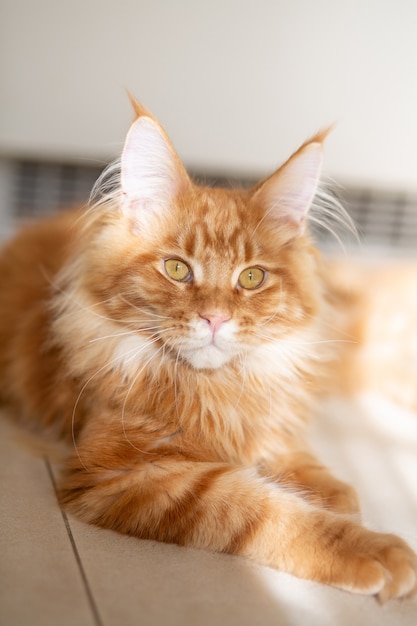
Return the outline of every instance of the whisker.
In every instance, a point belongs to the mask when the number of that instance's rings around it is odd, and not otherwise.
[[[239,358],[241,369],[240,368],[241,375],[241,379],[240,392],[236,403],[234,408],[236,412],[239,405],[244,392],[246,382],[247,378],[246,364],[247,360],[247,351],[243,352],[239,352],[238,356]]]
[[[90,344],[98,342],[106,339],[115,338],[123,336],[127,336],[135,334],[137,334],[137,330],[131,330],[129,331],[125,331],[117,333],[107,335],[99,337],[89,340]]]
[[[326,321],[325,325],[323,325],[325,328],[331,331],[337,332],[342,335],[348,338],[352,338],[352,334],[346,330],[344,329],[340,329],[337,325],[333,324],[328,321]]]
[[[61,294],[67,298],[69,302],[76,304],[80,310],[84,310],[92,313],[98,317],[102,319],[109,321],[113,321],[119,323],[125,323],[124,320],[120,320],[109,317],[93,311],[93,307],[100,306],[112,300],[112,298],[108,298],[106,299],[87,306],[74,298],[74,294],[67,291],[62,288],[57,282],[52,280],[43,265],[40,269],[43,276],[53,290]],[[70,312],[60,315],[60,319],[65,319],[65,318],[74,314],[71,310]]]
[[[94,343],[103,340],[111,338],[115,338],[123,336],[135,335],[139,335],[140,333],[153,330],[157,330],[162,333],[173,329],[161,329],[157,326],[153,326],[151,327],[139,328],[128,331],[124,331],[103,336],[95,338],[90,340],[89,343]]]
[[[52,280],[48,274],[44,266],[40,268],[44,278],[53,289],[67,298],[71,303],[76,304],[79,309],[90,312],[98,318],[124,325],[131,323],[151,322],[153,317],[155,322],[159,319],[169,319],[169,317],[159,315],[138,307],[132,303],[125,299],[123,295],[118,294],[118,297],[126,304],[135,310],[146,314],[146,318],[122,319],[108,316],[93,310],[95,308],[103,305],[115,299],[112,297],[87,305],[74,298],[74,294],[67,291],[60,286],[57,282]],[[60,318],[63,319],[74,314],[74,310],[61,315]]]
[[[346,343],[353,344],[357,343],[357,342],[353,340],[337,339],[329,339],[329,340],[307,341],[303,342],[297,341],[292,341],[284,340],[284,342],[288,345],[316,345],[323,344]]]
[[[71,297],[72,302],[78,307],[78,310],[82,310],[92,314],[93,315],[98,318],[107,321],[112,322],[119,325],[128,325],[128,324],[136,321],[137,320],[119,319],[110,317],[93,310],[93,306],[98,306],[101,304],[95,304],[87,306],[78,301]],[[71,310],[66,313],[60,314],[60,319],[66,319],[74,316],[75,310]]]
[[[122,427],[124,436],[126,441],[136,450],[144,454],[148,453],[136,447],[129,438],[126,431],[125,415],[128,398],[134,386],[142,373],[152,360],[163,350],[164,346],[161,346],[144,364],[139,371],[135,374],[129,387],[126,393],[122,408],[121,419]],[[156,341],[155,339],[153,343]]]
[[[139,307],[125,298],[123,295],[120,295],[120,299],[126,304],[135,310],[153,317],[160,319],[170,319],[170,317],[157,314],[153,312],[148,311],[145,309]]]
[[[357,343],[357,341],[346,339],[334,339],[305,341],[291,340],[287,339],[264,334],[260,333],[256,333],[256,336],[271,342],[272,343],[278,343],[287,345],[304,346],[316,345],[325,344],[344,343],[353,344]]]
[[[73,407],[71,419],[71,433],[73,445],[76,453],[81,463],[86,471],[88,471],[88,469],[83,462],[79,453],[75,435],[75,418],[77,409],[82,396],[87,387],[97,376],[108,368],[109,368],[121,358],[119,357],[115,357],[106,363],[101,367],[92,375],[88,379],[83,385],[80,390]],[[135,348],[130,350],[126,351],[125,355],[137,350],[136,346]]]
[[[74,449],[81,463],[86,471],[88,471],[88,469],[85,465],[79,453],[75,435],[75,418],[77,409],[82,396],[89,384],[101,373],[107,369],[110,369],[115,363],[120,362],[121,359],[126,359],[126,356],[133,355],[123,362],[127,363],[135,358],[148,347],[157,341],[157,337],[155,339],[148,341],[138,349],[137,346],[126,351],[123,355],[119,355],[111,359],[101,367],[92,375],[88,379],[81,388],[74,405],[71,418],[71,433]]]
[[[175,407],[177,418],[179,419],[179,415],[178,396],[178,388],[177,384],[178,374],[178,368],[180,356],[180,349],[178,349],[175,361],[174,370],[174,391]]]
[[[273,320],[276,316],[280,314],[280,312],[278,309],[276,312],[269,317],[265,319],[262,323],[259,324],[259,326],[264,326],[266,325]]]
[[[134,352],[129,358],[125,360],[123,354],[123,360],[125,364],[129,363],[135,359],[141,352],[151,345],[152,345],[157,342],[159,338],[157,336],[153,336],[148,340],[144,346],[141,346],[141,348],[137,349],[137,352]],[[125,353],[129,355],[129,352]]]

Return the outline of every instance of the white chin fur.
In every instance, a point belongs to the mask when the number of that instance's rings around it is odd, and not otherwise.
[[[231,357],[230,355],[213,345],[210,345],[203,348],[197,349],[183,355],[186,360],[196,369],[215,369],[219,368],[229,361]]]

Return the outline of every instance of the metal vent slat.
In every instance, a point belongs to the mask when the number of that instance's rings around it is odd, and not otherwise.
[[[38,215],[45,215],[53,213],[59,208],[67,207],[87,202],[93,184],[102,171],[103,167],[31,161],[19,161],[15,170],[13,209],[14,215],[19,218],[34,217]]]

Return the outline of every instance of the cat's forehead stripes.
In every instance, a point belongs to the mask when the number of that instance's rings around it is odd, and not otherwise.
[[[254,254],[255,247],[249,236],[244,223],[245,216],[240,199],[228,194],[222,194],[220,190],[215,190],[214,194],[206,194],[199,206],[190,216],[187,228],[182,231],[179,243],[189,258],[197,258],[206,263],[216,257],[220,257],[224,263],[233,264],[248,262]]]

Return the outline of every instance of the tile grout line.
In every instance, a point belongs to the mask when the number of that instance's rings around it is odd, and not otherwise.
[[[104,626],[103,622],[101,618],[83,566],[81,559],[68,518],[65,512],[57,501],[59,506],[64,523],[74,555],[83,583],[91,610],[94,618],[95,626]],[[44,457],[45,464],[55,492],[56,497],[58,495],[56,482],[53,473],[51,465],[48,458]]]

